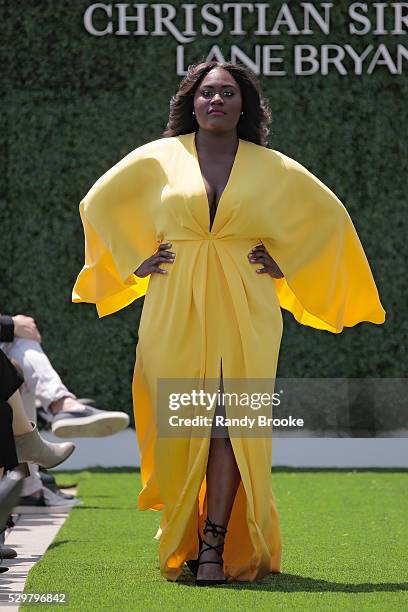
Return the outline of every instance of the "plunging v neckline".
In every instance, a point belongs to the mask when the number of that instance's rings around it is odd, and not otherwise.
[[[220,195],[216,209],[212,225],[211,228],[210,204],[207,191],[202,173],[195,141],[196,132],[192,132],[192,149],[197,164],[198,170],[201,180],[203,196],[207,206],[208,222],[208,232],[212,233],[214,229],[218,215],[219,210],[232,181],[233,175],[236,169],[241,148],[241,139],[238,137],[238,145],[230,172],[225,186]]]

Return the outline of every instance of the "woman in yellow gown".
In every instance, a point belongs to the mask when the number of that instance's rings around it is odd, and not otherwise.
[[[135,149],[97,180],[79,206],[85,234],[85,264],[73,289],[73,301],[95,303],[100,317],[125,307],[140,296],[146,295],[140,324],[133,383],[134,414],[141,457],[142,487],[137,508],[163,511],[158,532],[161,574],[172,581],[180,576],[184,562],[196,559],[199,552],[198,532],[207,544],[202,544],[197,584],[209,584],[229,580],[254,581],[280,569],[282,550],[278,516],[271,486],[272,437],[232,436],[218,442],[209,428],[204,435],[165,436],[158,433],[158,382],[165,379],[216,380],[228,391],[227,381],[253,379],[274,380],[283,328],[281,307],[291,312],[299,323],[336,334],[360,322],[384,323],[385,315],[367,259],[348,212],[334,193],[302,165],[280,152],[266,147],[270,112],[255,76],[246,68],[228,63],[209,62],[191,66],[171,102],[169,122],[163,137]],[[219,404],[208,415],[220,414]]]

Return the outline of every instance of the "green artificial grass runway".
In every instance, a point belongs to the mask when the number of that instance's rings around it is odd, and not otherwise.
[[[212,588],[197,588],[187,568],[181,583],[167,582],[159,573],[157,555],[158,542],[153,538],[158,526],[160,513],[152,511],[139,512],[135,507],[140,484],[140,473],[127,469],[97,469],[86,471],[56,473],[58,484],[79,483],[78,496],[84,500],[84,505],[73,509],[54,542],[30,573],[26,585],[26,592],[67,591],[68,605],[46,605],[47,610],[79,611],[86,610],[144,611],[201,610],[205,611],[260,610],[394,610],[408,610],[408,540],[407,532],[408,500],[408,471],[366,470],[297,470],[277,468],[273,471],[272,481],[280,515],[283,543],[282,574],[269,576],[258,583],[244,583]],[[22,609],[39,607],[25,604]]]

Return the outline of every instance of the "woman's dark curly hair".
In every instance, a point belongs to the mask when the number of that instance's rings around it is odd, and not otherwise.
[[[243,64],[235,64],[228,62],[209,61],[189,65],[186,76],[181,80],[177,93],[170,99],[170,109],[168,122],[165,130],[162,135],[167,138],[197,131],[199,127],[196,117],[192,114],[193,108],[193,100],[195,92],[200,83],[210,70],[217,67],[227,70],[237,82],[241,90],[243,115],[241,115],[237,125],[237,137],[267,147],[267,139],[272,118],[272,113],[268,102],[261,92],[260,84],[255,74]]]

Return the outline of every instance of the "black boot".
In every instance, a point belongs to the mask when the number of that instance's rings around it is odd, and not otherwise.
[[[6,545],[5,544],[5,531],[3,531],[0,535],[0,559],[11,559],[17,557],[17,551],[12,548]]]

